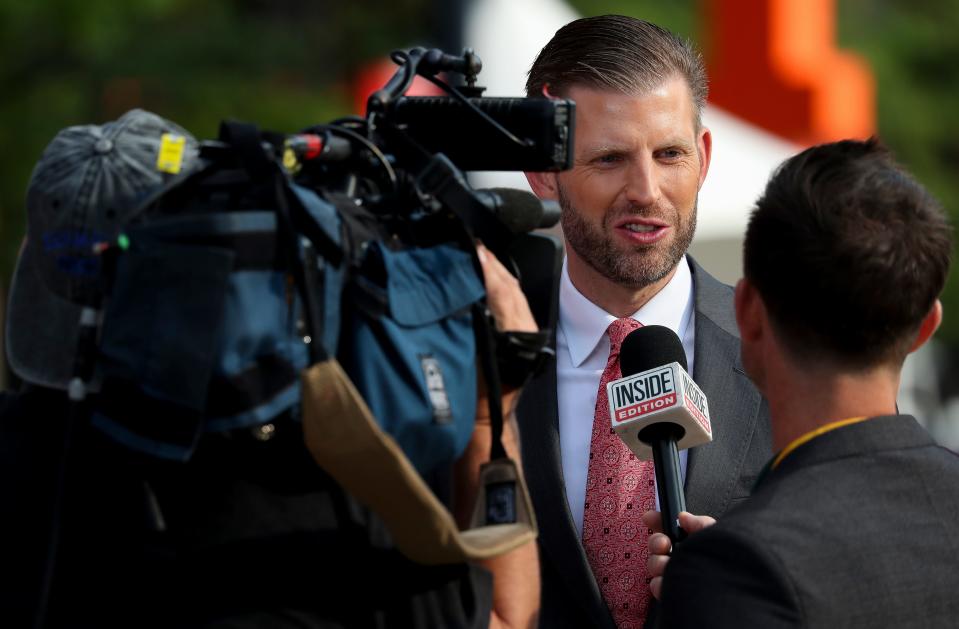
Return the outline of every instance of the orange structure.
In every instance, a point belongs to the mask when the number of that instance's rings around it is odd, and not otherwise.
[[[836,0],[705,0],[706,47],[711,83],[710,100],[723,109],[798,144],[807,145],[847,138],[864,138],[876,132],[875,82],[866,63],[857,56],[836,49]]]

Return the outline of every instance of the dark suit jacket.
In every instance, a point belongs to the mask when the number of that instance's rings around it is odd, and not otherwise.
[[[753,496],[712,527],[690,537],[675,550],[665,574],[660,620],[665,627],[865,627],[956,627],[959,616],[959,456],[938,446],[911,416],[883,416],[830,431],[798,447],[761,481]]]
[[[710,276],[690,258],[695,300],[695,360],[693,377],[708,398],[713,426],[714,442],[689,450],[685,485],[687,509],[693,513],[720,517],[734,501],[747,497],[761,468],[771,455],[771,444],[766,405],[740,365],[739,338],[734,316],[732,289]],[[525,474],[538,520],[542,587],[541,628],[615,627],[589,565],[570,513],[563,479],[558,428],[555,363],[550,363],[539,377],[526,386],[517,410]]]

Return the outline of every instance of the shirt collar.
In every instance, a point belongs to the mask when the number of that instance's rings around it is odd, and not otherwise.
[[[573,286],[568,273],[568,259],[564,259],[560,287],[560,304],[559,323],[568,344],[571,361],[574,367],[581,366],[602,341],[608,326],[617,318],[589,300]],[[672,330],[682,337],[682,330],[689,317],[689,307],[692,297],[692,278],[685,255],[678,265],[675,273],[668,283],[635,313],[630,316],[644,325],[662,325]]]

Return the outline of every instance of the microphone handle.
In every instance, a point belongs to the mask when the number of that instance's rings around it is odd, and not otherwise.
[[[677,443],[686,431],[676,423],[662,422],[645,427],[639,434],[640,439],[652,447],[662,524],[664,532],[674,544],[686,539],[686,533],[678,524],[678,514],[686,509]]]

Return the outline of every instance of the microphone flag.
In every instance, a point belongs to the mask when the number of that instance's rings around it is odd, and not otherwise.
[[[622,378],[608,383],[607,391],[610,408],[609,414],[612,428],[640,460],[653,460],[652,448],[638,438],[638,433],[645,427],[655,423],[668,422],[681,426],[686,432],[677,442],[677,449],[684,449],[704,444],[713,440],[706,396],[677,361]]]

